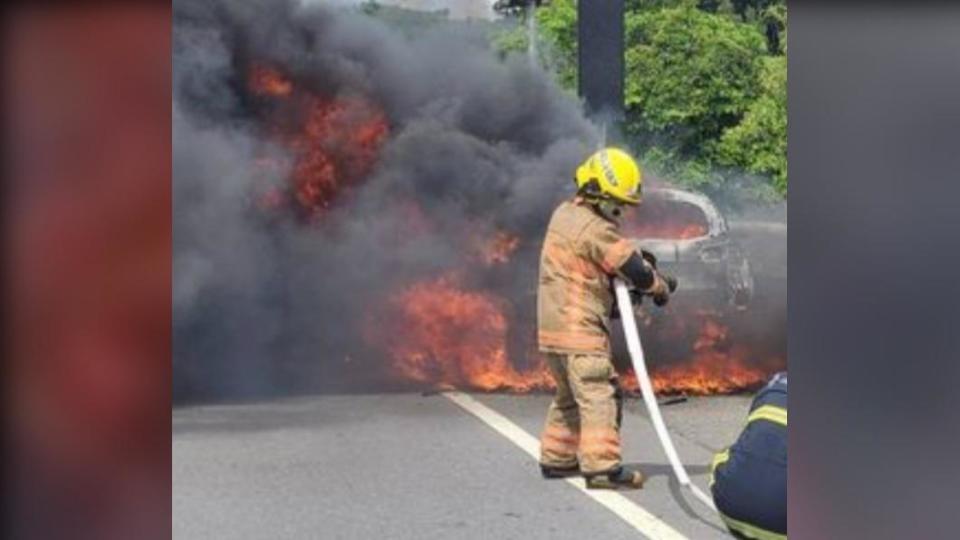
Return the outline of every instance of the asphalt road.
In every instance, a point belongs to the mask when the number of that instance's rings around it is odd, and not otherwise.
[[[566,482],[541,480],[535,461],[514,443],[442,395],[394,394],[321,396],[260,403],[179,408],[173,411],[173,529],[175,538],[473,539],[600,538],[605,540],[642,538],[641,534],[628,523]],[[640,400],[631,400],[626,407],[623,433],[625,462],[639,465],[649,478],[644,490],[620,493],[689,539],[729,538],[716,518],[675,483]],[[680,454],[696,484],[707,488],[707,466],[713,453],[733,441],[743,424],[749,402],[747,397],[696,398],[662,408]],[[473,395],[478,401],[503,415],[531,435],[538,436],[550,396]]]

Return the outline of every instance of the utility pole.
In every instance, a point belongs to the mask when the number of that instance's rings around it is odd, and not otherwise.
[[[578,5],[578,91],[585,104],[588,115],[596,117],[606,123],[623,121],[624,113],[624,0],[579,0]]]

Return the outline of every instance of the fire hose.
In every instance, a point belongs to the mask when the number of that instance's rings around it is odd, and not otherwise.
[[[629,352],[646,407],[662,447],[671,465],[674,475],[681,486],[688,488],[695,497],[714,512],[718,512],[712,498],[697,486],[693,484],[681,461],[664,422],[652,386],[645,362],[645,358],[633,310],[633,305],[628,287],[621,279],[615,278],[614,283],[617,302]]]

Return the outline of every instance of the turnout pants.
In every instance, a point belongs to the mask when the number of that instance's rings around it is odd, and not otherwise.
[[[617,384],[616,373],[609,355],[599,354],[563,354],[549,353],[546,359],[557,386],[556,395],[548,410],[546,422],[541,439],[541,465],[566,468],[578,465],[585,476],[596,475],[614,470],[620,466],[621,456],[619,431],[622,411],[622,395]]]

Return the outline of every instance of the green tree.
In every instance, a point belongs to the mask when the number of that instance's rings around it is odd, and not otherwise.
[[[698,8],[707,12],[724,15],[737,21],[755,25],[766,38],[770,54],[784,54],[786,23],[786,0],[697,0]]]
[[[756,96],[764,51],[764,40],[754,27],[704,12],[691,5],[676,8],[629,13],[626,21],[627,35],[625,96],[631,131],[635,133],[652,132],[657,135],[667,135],[678,143],[681,155],[690,156],[698,154],[705,143],[719,138],[724,130],[737,124]]]
[[[653,10],[657,10],[665,8],[673,8],[687,4],[696,3],[695,0],[625,0],[625,8],[627,12],[636,12]]]
[[[575,0],[552,0],[548,8],[538,9],[536,13],[538,34],[541,54],[541,62],[556,74],[559,82],[563,87],[575,91],[577,83],[577,8]]]
[[[709,190],[734,180],[738,169],[766,176],[780,193],[786,194],[786,9],[785,0],[626,0],[626,132],[645,165],[652,171],[692,187]],[[537,11],[538,40],[542,63],[551,69],[564,87],[576,92],[577,72],[576,0],[554,0]],[[527,35],[521,23],[500,41],[500,50],[523,51],[527,46]]]
[[[576,92],[577,78],[577,9],[575,0],[552,0],[547,6],[536,10],[537,46],[540,64],[553,73],[560,85],[565,89]],[[495,48],[503,55],[527,52],[529,44],[525,14],[517,18],[512,28],[495,36]]]
[[[787,193],[787,106],[786,93],[787,71],[786,56],[766,58],[761,81],[761,94],[751,105],[740,124],[725,131],[718,143],[711,147],[710,151],[717,163],[723,165],[741,167],[755,173],[772,175],[774,187],[783,195]]]
[[[787,8],[785,3],[777,3],[768,7],[763,13],[762,21],[768,40],[769,47],[771,54],[785,55],[787,52]]]

